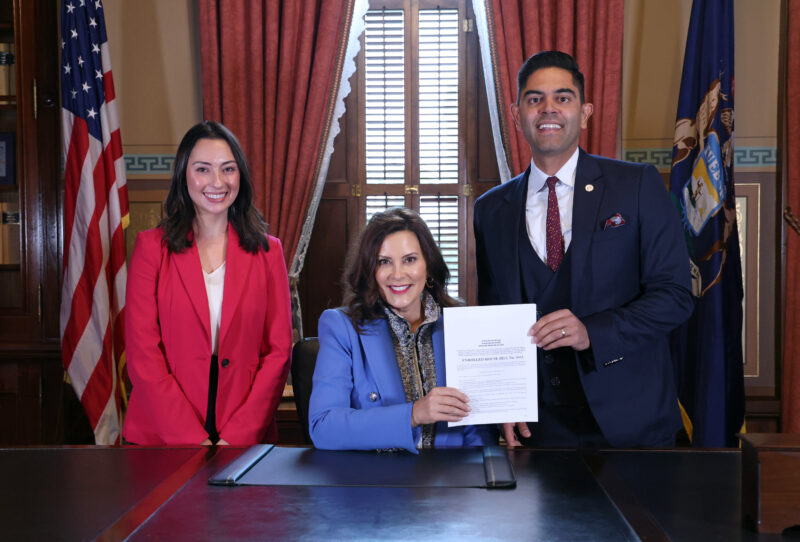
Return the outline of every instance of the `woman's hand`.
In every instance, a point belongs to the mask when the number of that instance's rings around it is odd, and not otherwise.
[[[467,416],[471,409],[468,404],[469,399],[465,394],[454,388],[446,387],[436,387],[421,399],[414,402],[412,409],[412,427],[434,423],[441,421],[456,422]]]

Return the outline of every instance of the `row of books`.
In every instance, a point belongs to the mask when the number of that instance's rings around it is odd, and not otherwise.
[[[16,93],[15,76],[15,55],[13,51],[13,45],[9,43],[0,43],[0,96],[14,95]]]
[[[20,264],[20,212],[18,203],[4,202],[0,201],[0,265],[5,264]]]

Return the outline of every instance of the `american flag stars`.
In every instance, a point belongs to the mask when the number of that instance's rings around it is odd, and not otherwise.
[[[101,106],[106,102],[105,73],[103,66],[103,48],[107,40],[101,2],[68,0],[63,4],[62,21],[62,63],[63,69],[62,78],[62,104],[76,116],[86,121],[90,132],[97,138],[101,138]],[[90,115],[91,110],[97,114]]]

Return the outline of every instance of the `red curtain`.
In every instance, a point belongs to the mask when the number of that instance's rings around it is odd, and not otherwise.
[[[782,428],[783,432],[800,433],[800,231],[790,226],[786,226],[786,290],[782,391]],[[787,58],[784,100],[786,111],[786,124],[782,147],[785,154],[787,198],[787,205],[796,218],[800,220],[800,0],[788,0],[788,30],[785,35],[787,40],[786,53]]]
[[[199,0],[199,15],[202,57],[203,105],[205,118],[222,122],[238,136],[247,155],[255,187],[255,201],[270,225],[270,232],[282,239],[288,267],[296,250],[314,182],[318,176],[338,88],[353,0]]]
[[[585,92],[587,101],[594,104],[594,112],[588,129],[581,134],[580,145],[589,152],[612,157],[616,156],[619,104],[621,95],[623,15],[624,0],[486,0],[490,39],[494,44],[495,81],[502,134],[511,175],[515,175],[526,168],[531,158],[530,149],[522,134],[515,129],[509,106],[517,99],[517,73],[523,62],[531,55],[539,51],[557,49],[573,55],[586,79]]]

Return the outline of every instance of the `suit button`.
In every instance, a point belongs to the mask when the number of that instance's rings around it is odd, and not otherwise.
[[[369,400],[372,402],[378,401],[377,400],[378,398],[378,394],[375,392],[370,392],[368,396]]]
[[[223,368],[228,366],[230,362],[229,363],[229,359],[226,358],[222,360],[221,365]]]
[[[554,360],[554,356],[551,354],[547,353],[545,354],[544,355],[544,359],[545,363],[550,364],[552,364]]]
[[[551,386],[556,387],[560,385],[560,378],[556,376],[555,376],[550,379]]]

